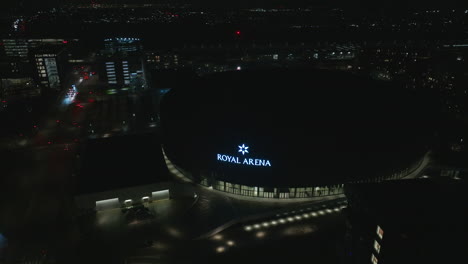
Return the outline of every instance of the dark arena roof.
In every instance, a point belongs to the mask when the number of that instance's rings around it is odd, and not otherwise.
[[[433,134],[429,101],[418,95],[389,82],[380,82],[344,72],[305,69],[293,70],[266,70],[226,72],[200,78],[190,83],[180,84],[164,96],[161,107],[161,118],[166,154],[174,163],[196,175],[205,173],[227,181],[251,186],[290,187],[343,183],[349,180],[381,176],[400,171],[420,159],[427,150],[428,140]],[[217,161],[217,154],[224,154],[244,158],[268,159],[272,166],[256,166]],[[244,155],[238,152],[238,146],[243,144],[249,147],[249,152]]]

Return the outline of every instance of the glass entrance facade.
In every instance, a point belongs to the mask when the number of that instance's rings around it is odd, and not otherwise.
[[[250,186],[218,180],[213,177],[215,173],[209,173],[210,177],[201,176],[200,184],[204,186],[211,187],[216,190],[237,195],[264,198],[286,199],[303,198],[310,198],[343,194],[345,183],[339,184],[320,186],[313,186],[281,188],[254,186]],[[370,179],[366,179],[358,181],[353,181],[353,183],[358,182],[378,182],[388,180],[399,179],[405,177],[417,169],[421,165],[423,158],[420,159],[420,160],[409,167],[397,172],[394,172],[388,175]]]

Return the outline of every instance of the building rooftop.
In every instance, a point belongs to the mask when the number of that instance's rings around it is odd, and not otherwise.
[[[43,44],[33,48],[29,51],[33,54],[52,54],[56,55],[60,54],[66,50],[66,46],[60,45]]]
[[[79,175],[77,175],[77,186],[75,194],[84,194],[100,192],[136,186],[147,185],[167,181],[169,177],[161,149],[159,140],[157,135],[153,133],[148,133],[144,134],[139,134],[97,139],[90,139],[83,148],[82,161]]]
[[[447,216],[459,213],[463,208],[468,209],[468,207],[464,202],[464,191],[468,190],[468,186],[466,180],[457,180],[446,177],[439,177],[437,178],[426,178],[386,181],[379,183],[366,183],[348,184],[347,188],[347,197],[353,199],[358,199],[359,205],[370,209],[377,218],[383,221],[401,222],[414,221],[423,221],[427,223],[432,222],[439,223],[456,221]],[[442,214],[439,210],[443,210]]]
[[[351,184],[345,187],[345,192],[348,199],[352,228],[362,229],[363,234],[375,231],[378,224],[384,232],[380,243],[382,247],[381,255],[385,263],[439,263],[436,261],[444,261],[459,260],[467,257],[465,252],[468,247],[466,223],[468,222],[468,207],[465,201],[468,188],[466,181],[447,178],[429,178],[421,179],[390,181],[379,183]],[[375,233],[371,234],[375,238]]]

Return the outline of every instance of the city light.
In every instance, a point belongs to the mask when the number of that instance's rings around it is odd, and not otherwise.
[[[216,240],[220,240],[224,237],[222,235],[218,234],[212,237],[214,238],[212,239]]]
[[[261,231],[257,232],[255,236],[258,238],[263,238],[265,236],[265,232]]]
[[[440,238],[431,229],[432,223],[463,232],[464,223],[455,210],[439,208],[447,217],[431,217],[434,201],[457,208],[464,206],[457,197],[466,180],[465,166],[468,102],[468,40],[467,9],[444,8],[439,10],[424,2],[411,9],[406,2],[388,10],[382,5],[360,10],[339,5],[314,7],[309,5],[260,3],[254,8],[205,8],[173,1],[141,4],[92,0],[64,5],[47,4],[36,10],[21,10],[21,0],[3,13],[6,23],[0,44],[2,52],[0,98],[2,171],[8,193],[20,194],[27,190],[34,199],[12,199],[4,203],[5,221],[14,230],[24,230],[24,248],[36,248],[24,262],[41,262],[32,258],[47,253],[45,260],[65,259],[77,251],[58,252],[54,248],[58,241],[38,241],[39,246],[29,243],[47,236],[60,238],[48,228],[34,230],[36,217],[43,223],[57,223],[76,214],[76,225],[95,232],[83,235],[95,240],[70,238],[57,243],[76,245],[85,259],[109,252],[99,249],[99,242],[107,242],[106,234],[130,238],[112,242],[126,251],[114,252],[115,262],[152,262],[175,258],[174,262],[202,262],[214,257],[219,262],[278,261],[300,262],[303,255],[316,262],[340,260],[345,263],[360,259],[377,264],[392,261],[401,246],[417,244],[417,250],[407,250],[402,258],[416,259],[415,254],[430,260],[435,247],[423,248]],[[354,239],[343,241],[342,228],[352,230]],[[0,229],[0,260],[6,244]],[[427,222],[424,229],[398,230]],[[370,228],[359,228],[365,220],[372,220]],[[303,253],[289,250],[299,245],[307,250]],[[434,183],[445,188],[423,190]],[[153,241],[167,246],[166,250],[154,247]],[[443,256],[449,258],[461,250],[453,250]],[[453,239],[444,235],[446,249]],[[389,234],[383,242],[383,226]],[[151,212],[153,219],[146,219],[145,212]],[[418,245],[417,237],[427,240]],[[305,239],[294,242],[295,235]]]
[[[220,246],[216,248],[216,252],[219,253],[221,253],[225,251],[226,250],[225,247],[221,246]]]
[[[64,99],[63,104],[67,104],[66,105],[70,104],[74,101],[76,96],[78,92],[77,91],[76,85],[72,85],[72,87],[68,89],[67,93],[66,94]]]

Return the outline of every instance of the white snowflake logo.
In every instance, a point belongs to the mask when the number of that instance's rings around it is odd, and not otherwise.
[[[238,146],[239,148],[238,152],[240,152],[244,155],[245,153],[249,153],[248,150],[249,147],[247,146],[245,146],[245,144],[240,145],[242,146]]]

